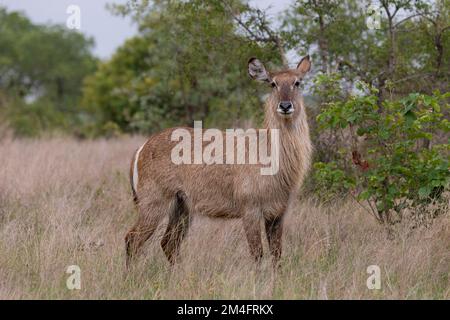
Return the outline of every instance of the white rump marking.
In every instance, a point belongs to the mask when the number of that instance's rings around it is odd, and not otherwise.
[[[135,155],[133,170],[133,187],[135,192],[137,192],[138,178],[139,178],[138,173],[138,162],[140,153],[145,145],[147,143],[144,143],[137,151]]]

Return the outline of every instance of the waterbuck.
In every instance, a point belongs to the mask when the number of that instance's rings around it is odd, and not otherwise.
[[[192,216],[196,214],[220,218],[241,218],[252,256],[258,261],[263,255],[260,222],[264,220],[266,234],[274,265],[278,264],[282,250],[283,218],[290,203],[296,197],[309,166],[312,149],[306,115],[300,88],[301,81],[311,67],[310,58],[306,55],[294,69],[270,73],[257,58],[251,58],[248,63],[248,72],[251,78],[268,84],[273,88],[265,104],[265,118],[264,125],[270,137],[274,128],[279,137],[279,170],[273,175],[262,175],[260,171],[262,164],[175,164],[170,157],[175,145],[172,135],[177,128],[172,128],[153,135],[135,152],[130,169],[130,177],[133,194],[139,213],[138,220],[125,237],[127,260],[127,266],[146,240],[150,238],[163,218],[168,216],[168,225],[161,242],[162,248],[170,263],[174,263],[178,254],[180,245],[188,230]],[[183,128],[189,132],[194,132],[193,128]],[[268,144],[273,140],[267,139]]]

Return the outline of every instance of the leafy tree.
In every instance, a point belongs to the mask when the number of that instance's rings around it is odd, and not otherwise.
[[[148,96],[148,88],[151,84],[152,80],[142,75],[142,70],[148,70],[149,66],[148,62],[149,46],[146,40],[141,37],[135,37],[126,41],[117,51],[113,56],[110,61],[100,63],[97,71],[85,79],[83,90],[83,104],[84,108],[93,118],[90,125],[90,130],[92,134],[110,134],[130,127],[135,115],[140,109],[141,102],[140,101],[141,97]]]
[[[73,125],[79,112],[79,101],[81,94],[81,84],[85,76],[94,71],[96,62],[91,52],[94,41],[77,32],[71,31],[61,26],[34,25],[21,13],[14,12],[8,13],[5,8],[0,8],[0,90],[17,102],[9,106],[8,110],[13,127],[22,126],[34,126],[36,130],[27,131],[33,133],[54,127],[67,127]],[[35,110],[39,116],[38,123],[29,114]]]
[[[444,91],[448,88],[449,77],[447,59],[450,44],[448,16],[450,11],[448,1],[437,0],[433,1],[407,0],[356,1],[352,0],[339,1],[329,0],[320,1],[310,0],[297,0],[287,14],[283,26],[283,34],[292,49],[301,50],[305,47],[317,52],[315,63],[323,73],[341,72],[344,80],[351,83],[359,79],[378,88],[379,102],[391,95],[401,95],[413,91],[419,91],[430,94],[438,87]],[[374,4],[381,23],[378,29],[368,28],[367,21],[370,14],[369,6]]]
[[[245,65],[249,57],[256,56],[275,62],[279,61],[277,53],[273,48],[265,48],[236,33],[236,27],[231,18],[225,14],[223,6],[214,2],[194,1],[154,1],[150,7],[145,7],[145,13],[139,10],[139,16],[134,18],[139,24],[140,34],[121,47],[111,60],[102,65],[95,75],[86,80],[84,92],[84,103],[86,107],[98,111],[98,119],[109,128],[113,122],[122,131],[131,131],[152,132],[171,125],[192,125],[193,121],[203,119],[207,124],[220,127],[229,126],[238,119],[257,117],[261,110],[258,92],[245,73]],[[124,7],[116,7],[116,11],[128,13]]]
[[[357,184],[360,192],[367,191],[368,208],[380,221],[389,223],[392,211],[404,212],[399,203],[393,204],[401,199],[413,202],[414,206],[419,206],[417,181],[403,172],[393,170],[396,165],[394,160],[404,161],[410,173],[425,167],[432,171],[430,165],[418,165],[431,156],[429,152],[439,155],[441,159],[449,154],[444,152],[448,146],[448,132],[420,124],[421,128],[411,136],[406,135],[407,126],[394,128],[393,124],[387,129],[381,127],[393,119],[401,122],[401,101],[406,97],[417,96],[416,106],[423,107],[419,99],[436,99],[445,105],[446,99],[440,94],[434,94],[436,90],[447,92],[449,82],[448,63],[450,27],[448,23],[449,1],[424,1],[394,0],[368,1],[298,0],[288,11],[282,27],[282,33],[291,49],[301,52],[305,47],[314,52],[315,84],[311,91],[314,97],[315,106],[310,110],[313,139],[316,147],[313,189],[322,190],[319,194],[325,201],[331,201],[336,195],[356,189],[350,186]],[[376,164],[379,172],[372,167],[364,174],[371,175],[375,184],[371,186],[359,175],[355,175],[355,169],[352,165],[354,160],[361,165]],[[375,5],[381,23],[378,29],[370,29],[366,23],[369,13],[369,4]],[[407,143],[408,147],[396,145],[384,151],[382,144],[376,147],[375,142],[382,142],[387,136],[400,144]],[[375,194],[386,188],[383,184],[396,184],[402,182],[402,191],[391,189],[391,195]],[[441,108],[439,121],[434,117],[429,121],[445,122],[449,115],[449,108]],[[366,120],[378,129],[358,136],[356,132],[361,132]],[[373,92],[357,89],[360,81],[367,83]],[[417,171],[423,173],[423,187],[429,189],[430,183],[425,181],[426,171]],[[419,151],[413,149],[410,143],[422,146]],[[369,113],[363,115],[372,119],[359,116],[364,109]],[[370,106],[367,111],[363,106]]]

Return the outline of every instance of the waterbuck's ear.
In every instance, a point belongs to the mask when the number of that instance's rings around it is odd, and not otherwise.
[[[305,74],[310,71],[311,67],[311,65],[310,56],[308,55],[304,57],[303,57],[297,66],[296,71],[304,75]]]
[[[267,82],[271,82],[270,78],[271,79],[269,74],[265,68],[262,62],[256,58],[250,58],[248,62],[248,72],[251,78],[260,81]]]

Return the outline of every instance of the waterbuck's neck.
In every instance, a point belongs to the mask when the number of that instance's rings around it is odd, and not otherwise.
[[[268,129],[270,135],[271,129],[278,129],[280,146],[279,150],[280,162],[280,166],[279,173],[275,176],[284,187],[291,188],[295,188],[300,185],[309,166],[312,148],[310,140],[308,123],[302,97],[300,95],[293,103],[297,113],[291,118],[281,118],[276,112],[278,100],[271,96],[268,100],[265,106],[265,118],[264,123],[265,129]]]

